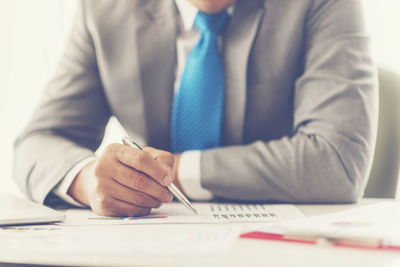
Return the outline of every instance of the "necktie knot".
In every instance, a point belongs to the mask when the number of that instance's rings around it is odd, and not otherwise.
[[[218,34],[223,31],[229,19],[229,15],[226,10],[224,10],[216,14],[206,13],[199,11],[196,17],[194,24],[198,30],[202,33],[207,33],[212,32],[210,33]]]

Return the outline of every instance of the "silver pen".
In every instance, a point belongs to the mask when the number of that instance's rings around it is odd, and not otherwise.
[[[198,214],[196,210],[182,192],[172,183],[168,186],[167,185],[168,190],[175,196],[178,201],[179,201],[194,214],[198,215]],[[143,150],[141,146],[140,146],[136,143],[129,137],[124,137],[122,140],[123,144],[128,145],[128,146],[142,150]]]

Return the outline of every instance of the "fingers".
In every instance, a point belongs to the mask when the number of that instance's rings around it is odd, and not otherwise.
[[[171,172],[167,170],[158,163],[148,152],[137,149],[124,145],[120,145],[117,150],[116,155],[119,161],[124,164],[148,175],[149,176],[161,185],[166,186],[170,185],[172,183],[173,179]]]
[[[95,213],[99,215],[106,216],[120,216],[125,217],[144,216],[150,214],[151,209],[149,208],[145,208],[141,207],[131,204],[125,202],[114,198],[108,198],[103,201],[102,201],[93,207],[92,208]]]
[[[151,208],[158,208],[161,204],[161,202],[144,193],[136,191],[118,183],[113,179],[106,177],[99,177],[94,185],[94,190],[92,194],[90,206],[98,214],[112,216],[139,216],[150,211]],[[129,207],[120,203],[120,201],[133,207],[127,208]],[[121,206],[126,208],[122,209],[121,210]]]
[[[161,205],[161,201],[158,200],[147,194],[127,187],[116,182],[117,183],[111,183],[109,187],[109,191],[110,190],[113,197],[126,203],[145,208],[159,208]]]
[[[159,150],[151,147],[145,147],[144,150],[145,151],[149,153],[158,163],[168,171],[170,171],[173,169],[174,163],[174,158],[172,154],[166,151]]]
[[[162,202],[169,202],[174,198],[165,186],[169,185],[172,180],[172,172],[170,168],[173,164],[173,157],[170,153],[149,148],[144,151],[124,145],[116,144],[110,144],[92,165],[91,171],[85,174],[92,177],[91,182],[87,187],[90,206],[97,214],[112,216],[138,216],[148,214],[152,208],[158,208]]]
[[[113,178],[119,183],[131,189],[145,193],[162,202],[170,202],[173,198],[172,194],[168,190],[168,189],[162,186],[146,175],[124,165],[120,165],[114,172]]]
[[[138,216],[145,216],[150,214],[151,210],[150,208],[146,208],[140,207],[130,204],[124,202],[117,199],[115,199],[114,207],[114,211],[118,214],[122,214],[125,216],[133,217]]]

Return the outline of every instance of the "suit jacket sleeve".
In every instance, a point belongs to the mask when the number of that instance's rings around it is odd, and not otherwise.
[[[305,25],[306,39],[304,57],[304,72],[295,84],[294,103],[294,136],[285,136],[278,140],[268,141],[261,140],[245,145],[203,151],[201,161],[202,186],[211,191],[214,196],[233,199],[265,201],[316,202],[354,202],[362,196],[370,169],[375,145],[378,107],[378,91],[376,79],[376,71],[372,64],[369,52],[369,40],[364,29],[361,7],[359,1],[337,0],[339,1],[315,1]]]
[[[86,27],[84,1],[81,1],[66,49],[54,79],[50,81],[46,89],[45,96],[35,113],[30,123],[16,141],[15,146],[14,178],[20,189],[29,197],[36,202],[43,203],[47,195],[63,178],[76,163],[88,157],[93,156],[93,152],[99,145],[104,134],[104,128],[110,116],[109,108],[105,99],[96,63],[95,54],[92,41]]]

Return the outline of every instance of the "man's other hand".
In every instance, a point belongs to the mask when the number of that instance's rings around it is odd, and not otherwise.
[[[174,157],[171,153],[153,148],[147,147],[142,150],[137,149],[121,144],[111,144],[106,147],[105,152],[94,161],[85,166],[76,177],[68,190],[68,194],[78,201],[91,207],[96,214],[107,216],[141,216],[149,214],[152,208],[157,208],[164,202],[170,202],[173,198],[173,196],[166,187],[172,183],[174,179]]]

